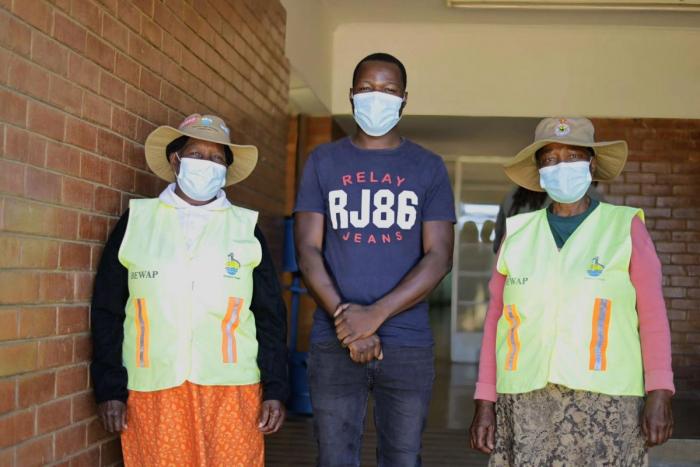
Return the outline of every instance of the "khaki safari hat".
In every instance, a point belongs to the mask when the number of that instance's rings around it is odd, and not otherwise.
[[[510,161],[504,165],[507,176],[518,185],[533,191],[544,191],[540,185],[540,177],[535,158],[536,152],[541,148],[551,143],[555,143],[592,148],[595,152],[596,162],[596,168],[592,180],[605,181],[612,180],[620,174],[625,164],[628,153],[627,142],[621,141],[594,142],[594,128],[592,122],[585,118],[545,118],[537,126],[535,132],[535,141],[521,151]]]
[[[187,136],[192,138],[221,144],[229,147],[233,153],[234,161],[228,167],[225,186],[230,186],[243,180],[251,174],[257,164],[258,152],[256,146],[232,144],[230,140],[230,130],[221,118],[211,115],[193,114],[184,119],[177,129],[169,126],[161,126],[150,133],[145,142],[145,151],[146,161],[151,170],[162,179],[172,183],[176,178],[171,167],[166,154],[166,147],[173,141],[182,136]]]

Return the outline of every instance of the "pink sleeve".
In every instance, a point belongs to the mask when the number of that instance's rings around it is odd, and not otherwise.
[[[496,388],[496,336],[497,324],[502,314],[503,304],[503,293],[506,277],[497,271],[496,266],[498,261],[495,262],[489,285],[490,300],[484,323],[484,328],[480,358],[479,363],[479,370],[474,399],[481,399],[496,402],[497,397]]]
[[[671,362],[671,342],[669,324],[662,289],[662,276],[661,265],[655,250],[654,244],[644,224],[639,218],[635,217],[632,222],[631,230],[632,250],[630,265],[630,275],[631,281],[636,291],[637,301],[637,307],[646,392],[658,389],[665,389],[675,392]]]

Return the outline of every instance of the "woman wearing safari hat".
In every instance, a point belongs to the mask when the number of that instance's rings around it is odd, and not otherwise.
[[[243,181],[253,170],[257,161],[257,148],[231,144],[229,129],[218,116],[193,114],[185,119],[177,129],[164,125],[151,132],[145,143],[146,160],[153,173],[170,183],[158,198],[132,200],[108,239],[96,275],[91,317],[94,350],[91,371],[100,416],[107,432],[120,432],[125,466],[197,465],[202,466],[263,466],[263,435],[277,431],[285,418],[284,402],[288,392],[286,376],[286,314],[272,260],[257,224],[258,213],[230,204],[222,188]]]
[[[545,191],[553,201],[549,208],[508,218],[506,233],[489,286],[491,299],[485,322],[479,373],[475,396],[476,410],[470,430],[471,447],[491,454],[490,465],[600,465],[635,466],[647,464],[646,447],[664,443],[672,433],[671,397],[674,392],[671,364],[670,333],[661,286],[661,267],[640,209],[613,205],[591,199],[585,194],[592,180],[611,181],[622,171],[628,153],[625,141],[595,142],[593,124],[585,118],[547,119],[537,126],[534,143],[522,150],[505,168],[507,175],[518,185],[533,191]]]

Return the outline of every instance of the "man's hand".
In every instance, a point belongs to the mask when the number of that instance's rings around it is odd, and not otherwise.
[[[673,418],[671,406],[672,392],[667,390],[655,390],[648,393],[642,417],[642,431],[645,437],[647,446],[651,447],[665,443],[671,437],[673,429]]]
[[[281,427],[286,417],[286,409],[283,403],[278,400],[267,400],[262,402],[261,416],[258,425],[259,431],[266,435],[277,432]]]
[[[363,306],[351,303],[345,303],[338,306],[334,314],[336,331],[337,337],[342,344],[346,346],[359,339],[367,338],[375,334],[377,330],[383,322],[381,315],[370,307]]]
[[[110,400],[98,404],[98,414],[106,431],[110,433],[118,433],[127,428],[126,409],[126,405],[124,402],[117,400]]]
[[[475,413],[469,430],[470,436],[470,447],[486,454],[490,454],[495,446],[496,415],[495,412],[495,403],[490,401],[480,400],[475,400]]]
[[[369,337],[360,339],[359,339],[348,345],[351,359],[356,363],[361,364],[368,363],[375,359],[382,360],[383,356],[380,339],[375,333]]]

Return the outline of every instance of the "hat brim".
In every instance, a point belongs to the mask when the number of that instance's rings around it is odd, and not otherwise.
[[[160,126],[148,135],[145,144],[145,154],[147,165],[158,177],[169,182],[174,182],[176,178],[166,154],[167,145],[181,136],[186,136],[196,139],[222,144],[229,147],[233,154],[234,162],[228,167],[225,186],[229,186],[240,182],[245,179],[253,172],[258,160],[258,151],[256,147],[251,145],[239,145],[218,141],[189,133],[169,126]]]
[[[506,175],[516,184],[532,191],[544,191],[540,185],[540,177],[535,158],[536,152],[547,144],[556,143],[593,148],[596,156],[596,167],[592,180],[601,181],[610,181],[617,177],[622,171],[626,162],[628,154],[627,142],[621,140],[604,142],[586,143],[560,138],[558,139],[548,139],[536,141],[522,150],[510,161],[504,165]]]

